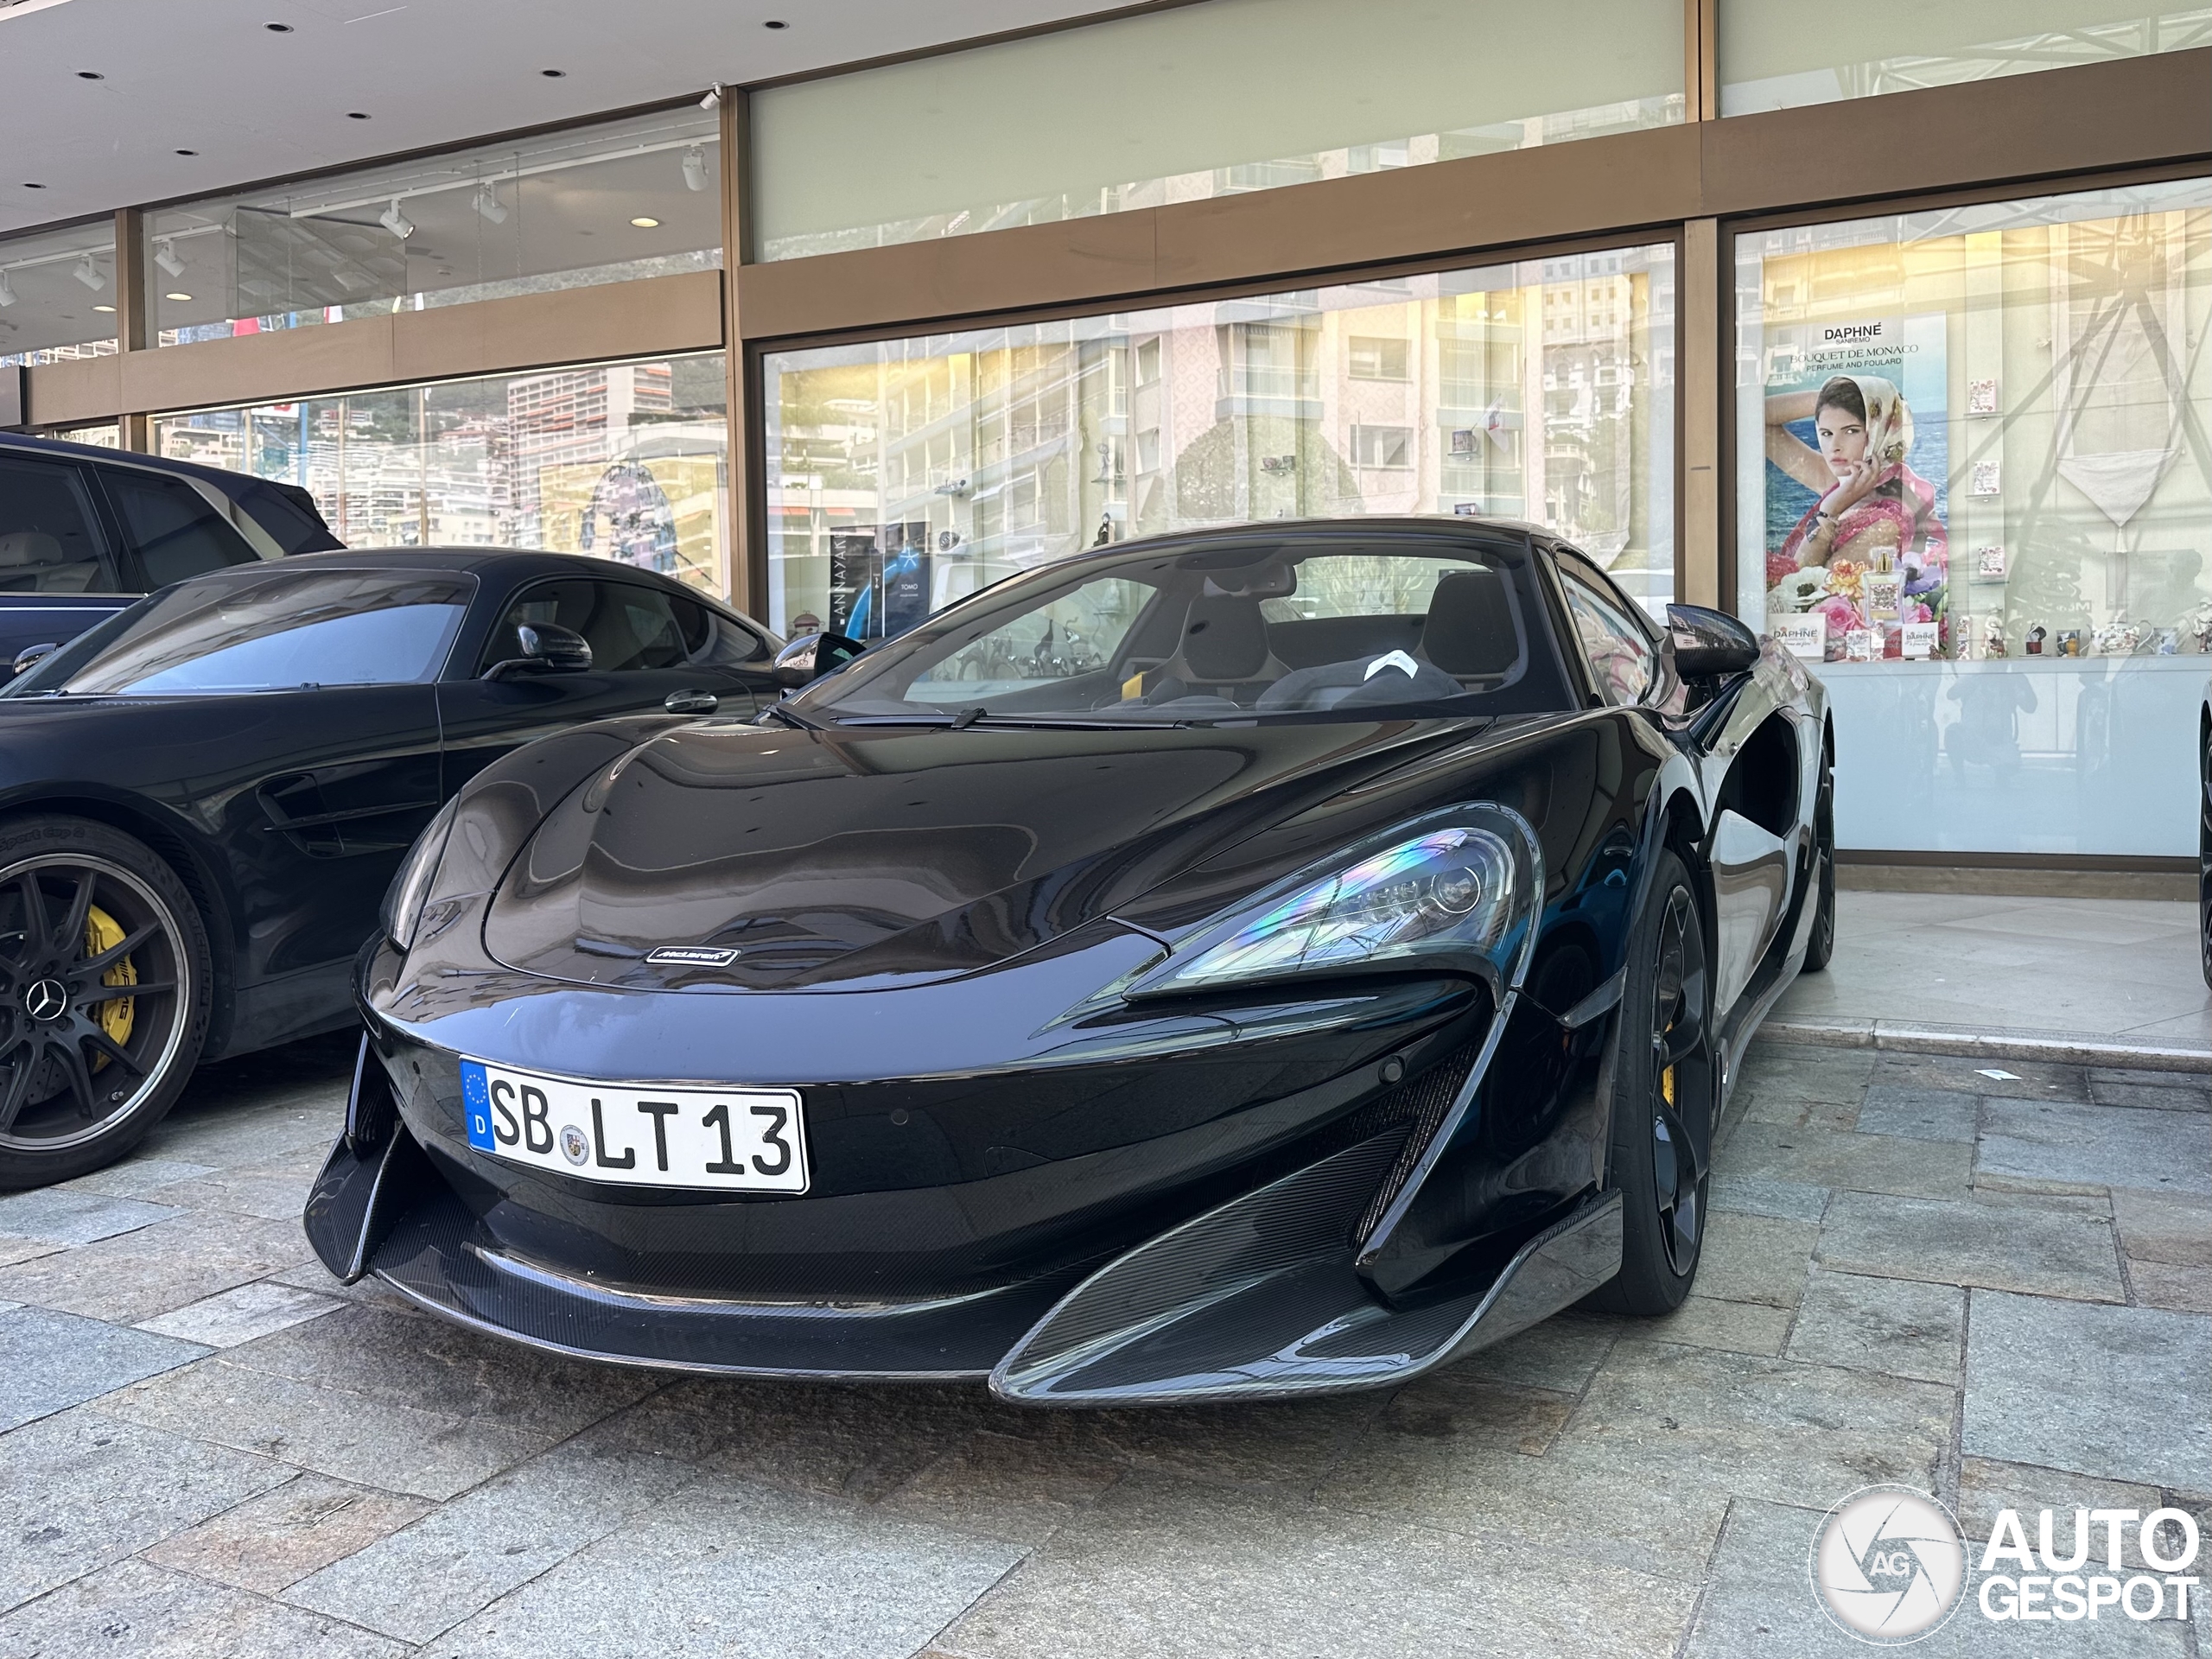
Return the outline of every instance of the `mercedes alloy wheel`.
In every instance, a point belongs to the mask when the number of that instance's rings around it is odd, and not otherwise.
[[[208,949],[200,917],[174,872],[143,844],[104,825],[79,820],[38,817],[0,830],[0,1188],[35,1185],[69,1178],[114,1160],[146,1134],[173,1103],[197,1059],[207,1025]]]

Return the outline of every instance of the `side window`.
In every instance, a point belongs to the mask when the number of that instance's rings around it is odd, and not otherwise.
[[[594,671],[604,672],[635,671],[677,666],[687,660],[687,647],[671,598],[653,588],[626,583],[588,580],[562,580],[530,588],[514,601],[488,641],[481,664],[484,668],[521,653],[516,630],[521,624],[556,624],[580,633],[592,647]]]
[[[46,460],[0,456],[0,593],[73,593],[112,590],[118,583],[103,559],[104,543],[81,469],[73,465]]]
[[[684,646],[686,662],[696,666],[725,668],[766,661],[770,654],[766,642],[749,631],[695,601],[679,598],[671,601]]]
[[[103,467],[103,480],[128,537],[137,550],[149,590],[224,567],[256,563],[258,557],[251,546],[198,491],[182,479],[119,467]]]
[[[1622,707],[1637,703],[1649,690],[1656,675],[1656,652],[1649,635],[1605,581],[1578,559],[1563,555],[1556,559],[1569,608],[1598,686],[1611,702]]]

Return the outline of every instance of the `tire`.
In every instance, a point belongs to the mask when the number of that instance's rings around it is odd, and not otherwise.
[[[1694,1282],[1706,1224],[1712,1135],[1717,1117],[1718,1067],[1713,1059],[1709,957],[1696,895],[1682,862],[1672,851],[1660,853],[1649,899],[1631,934],[1626,981],[1614,1039],[1609,1179],[1624,1198],[1624,1256],[1620,1274],[1586,1300],[1595,1308],[1640,1316],[1661,1316],[1678,1308]]]
[[[1818,972],[1826,969],[1833,957],[1835,933],[1835,858],[1834,811],[1834,785],[1832,767],[1824,756],[1821,767],[1815,814],[1818,887],[1815,914],[1802,965],[1802,972]]]
[[[74,817],[41,815],[0,823],[0,1190],[42,1185],[83,1174],[114,1161],[139,1142],[168,1110],[191,1075],[206,1039],[213,980],[208,941],[200,915],[176,873],[143,843],[103,823]],[[88,995],[125,985],[137,988],[127,997]]]

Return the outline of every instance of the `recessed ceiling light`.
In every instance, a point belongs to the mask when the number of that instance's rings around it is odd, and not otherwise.
[[[77,73],[78,78],[88,80],[97,81],[105,79],[104,74],[99,72],[81,71]]]
[[[191,294],[180,291],[164,293],[163,299],[173,302],[188,302],[194,297]]]
[[[764,22],[763,27],[773,30],[780,30],[789,28],[788,22],[782,20],[771,20]]]
[[[353,111],[355,112],[347,112],[347,118],[365,121],[370,119],[371,116],[365,112]]]
[[[649,216],[639,216],[632,219],[629,222],[633,226],[644,229],[658,228],[662,221]]]
[[[48,188],[44,183],[38,182],[24,181],[22,188],[31,189],[44,189]]]
[[[546,78],[564,78],[567,72],[559,69],[549,68],[539,71],[541,75]]]
[[[112,305],[96,304],[91,308],[97,313],[108,314],[112,314],[116,308]]]
[[[196,149],[178,149],[173,152],[177,156],[182,157],[195,157],[199,153]]]
[[[283,22],[271,22],[264,24],[264,29],[270,32],[281,33],[293,32],[293,26]]]

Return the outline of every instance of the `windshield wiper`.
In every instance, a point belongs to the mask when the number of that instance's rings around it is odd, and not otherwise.
[[[1182,719],[1135,720],[1074,715],[995,713],[973,707],[953,712],[835,715],[837,725],[849,727],[912,727],[960,730],[978,727],[1014,729],[1161,729],[1187,726],[1191,722]]]

